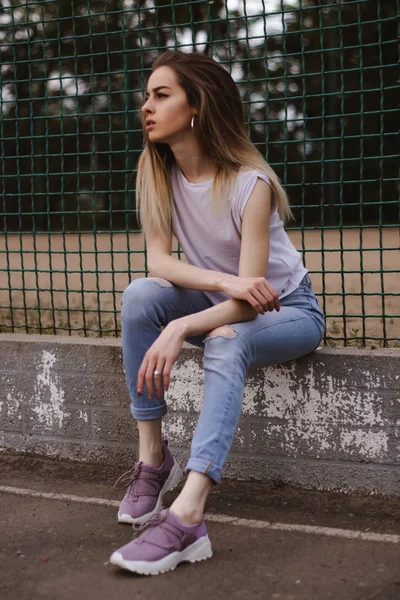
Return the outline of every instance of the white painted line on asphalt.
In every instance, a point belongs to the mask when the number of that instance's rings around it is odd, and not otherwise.
[[[327,527],[305,525],[285,523],[273,523],[266,521],[239,518],[226,515],[210,514],[206,514],[206,521],[210,522],[221,523],[258,529],[276,530],[335,537],[377,542],[385,542],[389,543],[400,544],[400,535],[390,534],[385,534]],[[85,497],[66,494],[44,492],[28,489],[5,486],[0,486],[0,492],[18,495],[22,495],[60,501],[67,501],[88,504],[95,504],[105,506],[119,507],[120,501],[99,498]]]
[[[103,505],[104,506],[108,506],[119,507],[120,502],[112,500],[98,498],[84,497],[66,494],[42,492],[29,489],[19,488],[4,486],[0,486],[0,492],[2,492],[19,495],[24,495],[48,499],[59,500],[63,500],[82,503]]]
[[[274,523],[263,521],[237,518],[224,515],[208,515],[205,520],[222,523],[226,523],[237,526],[242,526],[259,529],[264,529],[288,531],[327,536],[354,539],[366,541],[372,541],[387,542],[396,544],[400,544],[400,535],[390,534],[383,534],[377,533],[318,526],[314,526],[286,523]]]

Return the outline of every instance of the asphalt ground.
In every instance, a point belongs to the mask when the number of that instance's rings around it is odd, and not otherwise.
[[[400,501],[374,497],[361,497],[277,487],[259,483],[225,481],[211,492],[207,507],[207,527],[215,555],[209,560],[193,564],[182,564],[174,571],[151,577],[135,575],[109,564],[108,560],[112,551],[127,543],[133,534],[130,526],[117,523],[115,505],[124,494],[124,487],[112,487],[119,474],[113,469],[31,458],[2,456],[0,460],[0,600],[107,600],[133,598],[142,600],[203,599],[356,600],[400,600]],[[179,489],[165,496],[165,505],[169,506]]]

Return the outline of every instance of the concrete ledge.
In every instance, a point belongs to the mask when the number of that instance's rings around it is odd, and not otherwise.
[[[269,369],[249,370],[239,426],[225,470],[225,478],[254,479],[314,489],[384,495],[390,497],[400,497],[400,349],[367,350],[322,348],[310,355]],[[135,455],[137,432],[129,410],[130,400],[126,389],[120,340],[12,334],[0,334],[0,448],[3,452],[26,453],[116,466],[116,473],[130,466]],[[184,464],[188,458],[191,440],[201,406],[203,381],[202,351],[186,344],[173,371],[170,390],[167,396],[169,411],[164,421],[164,431],[178,459]]]

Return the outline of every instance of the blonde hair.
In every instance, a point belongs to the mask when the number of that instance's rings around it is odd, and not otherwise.
[[[277,175],[250,140],[246,131],[245,110],[238,88],[227,70],[210,57],[197,53],[185,53],[165,51],[152,63],[152,72],[163,65],[174,69],[178,84],[185,90],[189,105],[197,109],[193,130],[203,153],[215,163],[217,170],[213,181],[212,194],[212,207],[217,214],[226,209],[228,195],[235,183],[239,170],[243,168],[259,171],[270,179],[279,213],[282,220],[293,217],[287,195],[283,188]],[[139,160],[136,187],[137,204],[141,226],[145,233],[150,231],[165,232],[171,230],[171,210],[172,200],[171,169],[175,163],[174,156],[168,144],[151,142],[145,132],[146,144]],[[145,118],[142,113],[142,123],[144,128]]]

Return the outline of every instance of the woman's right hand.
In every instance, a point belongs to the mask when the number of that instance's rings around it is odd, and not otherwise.
[[[279,296],[277,292],[265,277],[241,277],[227,274],[222,283],[222,290],[233,299],[246,300],[259,314],[263,314],[267,311],[280,310]]]

